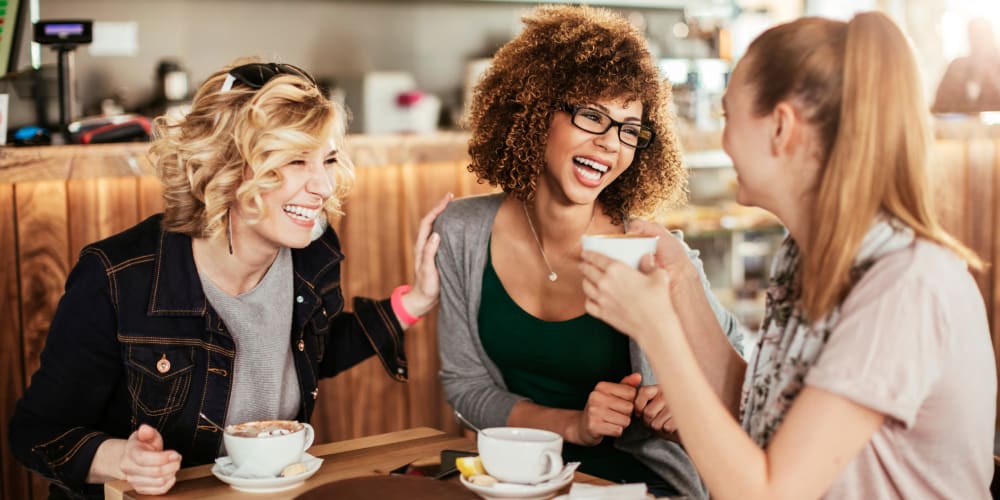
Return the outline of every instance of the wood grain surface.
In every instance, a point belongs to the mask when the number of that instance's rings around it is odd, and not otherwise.
[[[455,436],[432,428],[412,428],[400,431],[369,436],[363,438],[320,444],[309,449],[309,453],[324,460],[320,470],[301,486],[281,492],[253,494],[253,498],[264,500],[290,500],[322,485],[351,478],[387,476],[393,469],[418,461],[438,461],[442,450],[476,451],[475,441],[465,437]],[[105,485],[105,498],[109,500],[232,500],[249,498],[251,494],[238,492],[211,475],[211,464],[184,469],[178,473],[177,483],[165,498],[136,494],[125,481],[116,481]],[[574,482],[609,486],[610,482],[577,472],[574,477]],[[456,497],[442,496],[442,500],[450,498],[465,498],[464,489]],[[457,478],[453,477],[447,481],[458,482]],[[381,498],[376,494],[368,498]]]
[[[20,350],[23,356],[23,375],[26,386],[30,384],[30,377],[38,368],[40,354],[69,270],[68,215],[66,197],[67,188],[64,180],[17,183],[14,190],[17,219],[17,249],[19,273],[22,345]],[[32,498],[38,499],[47,497],[47,483],[38,474],[32,474]]]
[[[15,217],[0,217],[0,458],[0,498],[11,499],[30,498],[29,474],[12,458],[8,436],[9,422],[17,399],[22,395],[24,387],[24,372],[22,361],[20,314],[18,295],[19,285],[17,275],[17,247]],[[0,214],[15,214],[13,184],[0,184]]]
[[[96,178],[74,179],[67,182],[67,198],[70,268],[77,263],[80,250],[87,244],[103,239],[129,228],[139,222],[139,212],[138,179],[133,177],[109,177],[107,178]]]

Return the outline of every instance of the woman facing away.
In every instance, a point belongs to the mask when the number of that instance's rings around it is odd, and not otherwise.
[[[343,256],[337,234],[324,223],[328,214],[338,211],[353,174],[344,150],[345,112],[325,97],[310,74],[292,65],[256,62],[222,69],[209,77],[196,94],[189,114],[180,119],[158,118],[152,152],[163,189],[166,210],[123,232],[85,247],[68,280],[41,354],[41,365],[11,418],[10,439],[17,460],[52,481],[52,498],[103,498],[101,483],[124,478],[140,494],[163,494],[173,486],[179,467],[211,463],[219,454],[223,436],[210,422],[229,424],[269,418],[308,421],[319,398],[318,383],[374,355],[379,357],[391,378],[406,380],[403,330],[436,304],[439,284],[433,258],[440,238],[429,233],[435,215],[444,209],[448,196],[422,220],[416,244],[417,272],[414,288],[400,287],[390,300],[354,299],[354,312],[345,312],[340,280]]]
[[[437,258],[443,287],[438,332],[445,395],[454,408],[479,427],[518,426],[552,430],[565,438],[564,459],[582,462],[581,471],[617,482],[644,482],[660,493],[703,498],[706,492],[679,444],[658,437],[671,428],[654,380],[636,347],[609,325],[585,313],[580,268],[581,234],[623,234],[630,217],[648,213],[662,203],[682,200],[685,179],[667,111],[669,91],[660,78],[642,35],[621,17],[599,9],[563,6],[538,8],[524,18],[524,31],[498,51],[475,91],[471,114],[470,169],[483,181],[502,187],[503,193],[457,200],[439,218],[435,226],[443,241]],[[691,288],[676,288],[677,300],[695,302],[700,321],[710,321],[729,335],[691,339],[702,350],[718,357],[702,360],[712,365],[740,358],[729,342],[739,346],[739,327],[728,313],[706,299],[707,286],[698,258],[675,236],[667,235],[679,257],[696,269]],[[735,378],[719,371],[712,385],[736,398],[739,388]]]
[[[641,273],[585,251],[584,260],[586,310],[634,338],[648,355],[658,379],[678,382],[661,386],[686,448],[714,499],[844,498],[849,499],[938,498],[989,499],[996,398],[996,374],[984,304],[968,268],[980,268],[980,260],[941,229],[933,214],[927,178],[929,118],[914,57],[903,33],[882,13],[861,13],[848,23],[808,17],[770,29],[755,40],[735,69],[723,101],[727,119],[722,144],[733,160],[739,178],[738,201],[774,212],[790,232],[774,263],[761,337],[746,369],[739,418],[729,412],[733,402],[713,389],[688,339],[696,335],[722,337],[717,328],[691,332],[684,318],[688,313],[669,292],[688,277],[657,266],[647,257]]]

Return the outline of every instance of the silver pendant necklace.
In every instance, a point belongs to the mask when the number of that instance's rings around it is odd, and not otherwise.
[[[546,255],[526,205],[523,201],[522,203],[522,207],[528,223],[530,230],[545,264],[549,272],[547,279],[551,282],[556,282],[558,279],[558,275],[552,267]],[[588,231],[596,215],[596,202],[592,211],[592,215],[588,224],[584,230],[584,235]]]

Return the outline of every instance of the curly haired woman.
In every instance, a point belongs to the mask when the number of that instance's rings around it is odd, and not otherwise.
[[[412,290],[384,300],[355,299],[353,313],[345,312],[340,281],[342,255],[337,234],[323,224],[329,212],[338,210],[353,173],[342,150],[346,113],[323,95],[309,73],[288,64],[252,63],[222,69],[208,78],[195,96],[190,113],[178,120],[157,119],[157,139],[151,148],[163,186],[166,210],[119,234],[87,246],[70,276],[49,331],[39,368],[15,411],[10,428],[11,445],[19,461],[53,481],[52,498],[103,498],[101,482],[125,478],[140,494],[161,494],[173,487],[178,467],[210,463],[218,456],[223,437],[210,422],[229,424],[264,419],[309,420],[316,403],[318,378],[332,376],[376,354],[392,378],[406,380],[402,335],[409,323],[436,305],[439,286],[433,259],[440,238],[429,234],[434,217],[445,207],[447,197],[422,220],[416,246],[417,274]]]
[[[501,187],[504,193],[456,200],[438,219],[435,230],[443,237],[438,257],[442,288],[439,340],[443,388],[451,405],[479,427],[516,426],[549,429],[564,437],[564,460],[581,462],[582,471],[617,482],[643,482],[662,493],[704,498],[704,489],[680,445],[659,437],[673,428],[668,412],[639,350],[611,327],[585,313],[579,255],[582,234],[624,233],[631,218],[650,213],[663,204],[682,200],[685,179],[667,111],[669,91],[662,82],[641,34],[624,19],[605,10],[564,6],[538,8],[524,18],[526,27],[520,35],[500,49],[475,91],[471,114],[470,170],[482,181]],[[659,245],[684,257],[686,271],[702,278],[696,288],[676,291],[708,320],[727,331],[734,346],[739,344],[738,324],[711,299],[697,255],[672,236]],[[719,391],[738,391],[738,387],[722,377],[716,380]]]

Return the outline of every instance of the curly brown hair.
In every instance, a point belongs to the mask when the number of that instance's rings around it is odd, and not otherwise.
[[[473,101],[467,121],[473,133],[468,147],[471,161],[468,169],[480,179],[524,201],[533,199],[538,177],[545,167],[545,151],[551,116],[568,104],[581,105],[604,99],[624,98],[641,102],[643,106],[643,123],[653,129],[655,136],[649,147],[637,151],[631,167],[597,196],[607,214],[617,223],[633,216],[649,215],[665,204],[671,205],[685,201],[686,170],[682,167],[667,106],[671,90],[660,77],[643,35],[624,18],[605,9],[569,6],[541,6],[522,18],[526,29],[497,52],[490,66],[475,89]]]

